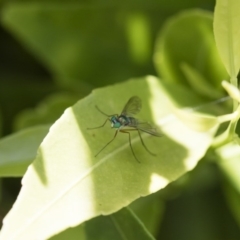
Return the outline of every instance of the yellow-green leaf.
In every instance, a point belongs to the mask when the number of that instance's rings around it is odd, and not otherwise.
[[[240,65],[240,30],[239,26],[240,20],[240,0],[217,0],[215,9],[214,14],[214,33],[217,47],[225,67],[231,77],[236,77],[239,71]]]
[[[49,133],[43,141],[39,149],[37,157],[34,162],[28,169],[22,181],[23,186],[15,204],[5,219],[0,236],[2,240],[14,238],[28,240],[33,240],[37,235],[39,239],[46,239],[70,227],[76,226],[92,218],[102,214],[107,215],[117,211],[141,196],[145,196],[157,191],[195,167],[198,162],[204,155],[211,143],[217,126],[210,131],[198,132],[189,128],[176,118],[171,118],[175,104],[172,99],[177,97],[197,102],[196,97],[191,92],[185,91],[175,84],[168,88],[156,78],[149,76],[149,77],[131,80],[124,83],[94,90],[89,96],[67,109],[64,113],[52,126]],[[96,110],[95,105],[108,114],[120,113],[127,100],[135,94],[142,99],[143,105],[139,118],[147,120],[158,125],[165,136],[161,138],[143,134],[143,139],[150,150],[158,155],[155,157],[149,154],[143,147],[137,134],[132,134],[132,142],[133,148],[141,163],[135,161],[129,146],[128,135],[119,133],[118,137],[97,157],[93,156],[108,142],[112,139],[115,131],[111,130],[109,124],[100,129],[87,130],[87,128],[101,125],[107,118]]]

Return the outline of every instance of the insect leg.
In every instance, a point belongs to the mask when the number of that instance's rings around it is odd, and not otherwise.
[[[152,155],[154,156],[158,156],[157,155],[151,152],[147,147],[144,142],[140,133],[139,129],[135,128],[133,129],[125,129],[125,131],[138,131],[139,136],[142,144],[146,150],[147,151]]]
[[[95,156],[96,157],[97,157],[99,153],[103,150],[116,138],[118,131],[117,129],[115,133],[115,134],[112,140],[107,143]]]
[[[141,142],[144,147],[151,155],[156,156],[157,156],[157,155],[151,152],[146,146],[142,138],[139,130],[137,129],[136,129],[138,132],[139,136],[141,140]]]
[[[104,123],[100,126],[92,128],[87,128],[87,130],[90,130],[99,128],[104,127],[106,123],[109,119],[107,118]]]
[[[130,147],[135,159],[136,159],[136,161],[140,163],[140,162],[137,158],[133,150],[131,142],[131,136],[130,132],[124,130],[120,130],[120,132],[129,134],[129,141]]]

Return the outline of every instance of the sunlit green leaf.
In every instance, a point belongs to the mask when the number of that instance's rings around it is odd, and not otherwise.
[[[240,65],[240,31],[239,27],[240,17],[240,0],[217,0],[215,9],[214,14],[214,33],[217,47],[225,67],[231,77],[236,77],[239,71]]]
[[[197,101],[196,96],[175,84],[167,87],[154,77],[149,77],[131,80],[124,83],[95,90],[87,97],[66,110],[59,120],[52,126],[49,133],[43,141],[39,149],[38,154],[34,162],[29,168],[22,181],[23,186],[18,198],[11,211],[4,220],[4,225],[0,235],[2,240],[11,238],[32,239],[37,235],[41,239],[46,239],[53,235],[70,227],[76,226],[92,218],[102,214],[106,215],[117,211],[141,196],[145,196],[157,191],[195,167],[207,150],[218,126],[207,132],[199,132],[193,131],[176,118],[170,118],[173,114],[174,102],[168,95],[185,99],[191,99],[192,103]],[[98,157],[94,157],[99,150],[112,139],[114,133],[109,126],[99,129],[87,130],[87,128],[101,125],[107,118],[96,110],[95,105],[108,114],[120,113],[127,100],[134,95],[138,95],[142,100],[144,106],[138,118],[150,121],[157,124],[164,136],[160,138],[143,134],[143,138],[146,144],[157,156],[150,155],[143,147],[137,134],[132,134],[132,142],[133,148],[141,163],[135,160],[130,149],[127,135],[119,133],[117,137]]]
[[[218,120],[216,117],[209,115],[206,114],[196,113],[190,110],[184,109],[180,109],[175,111],[176,115],[187,125],[191,128],[197,131],[207,131],[216,126],[217,124],[218,126]]]
[[[115,240],[130,239],[149,240],[153,238],[146,229],[144,225],[140,221],[136,215],[128,208],[124,208],[119,211],[115,213],[108,216],[100,216],[90,220],[76,227],[67,229],[63,232],[49,239],[50,240],[63,240],[67,239],[76,240],[110,240],[114,239]]]

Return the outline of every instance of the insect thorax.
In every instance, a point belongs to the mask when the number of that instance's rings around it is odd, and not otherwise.
[[[119,116],[112,116],[111,119],[110,118],[112,128],[119,128],[121,127],[134,125],[138,122],[137,121],[135,118],[124,116],[126,115],[121,115]]]

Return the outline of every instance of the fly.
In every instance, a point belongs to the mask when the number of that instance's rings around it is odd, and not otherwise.
[[[106,148],[116,137],[118,133],[119,132],[128,134],[129,138],[129,144],[133,155],[136,160],[140,163],[133,150],[131,140],[131,136],[130,132],[133,131],[137,131],[143,146],[150,155],[156,156],[156,154],[152,153],[146,146],[142,138],[140,131],[144,132],[157,137],[161,137],[163,135],[159,133],[158,133],[155,127],[150,124],[151,123],[146,122],[142,122],[135,118],[134,115],[140,112],[142,105],[141,99],[137,96],[132,96],[128,101],[124,107],[120,115],[116,114],[109,115],[103,112],[96,106],[97,110],[104,115],[108,117],[107,118],[104,123],[100,126],[92,128],[88,128],[88,130],[93,129],[104,127],[107,121],[111,121],[111,127],[116,129],[114,136],[95,156],[96,157],[98,156],[100,152]]]

